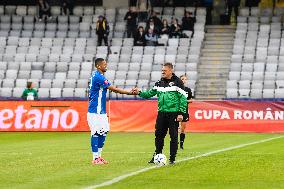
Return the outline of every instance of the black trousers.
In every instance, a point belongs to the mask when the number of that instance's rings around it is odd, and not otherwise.
[[[47,15],[49,18],[51,15],[50,9],[45,11],[41,9],[39,11],[39,18],[42,19],[44,15]]]
[[[137,27],[136,25],[133,26],[129,25],[131,26],[127,26],[127,38],[132,38],[130,37],[134,38],[136,33]]]
[[[158,115],[156,120],[155,137],[156,154],[162,153],[162,152],[164,145],[164,139],[167,134],[167,133],[169,129],[170,139],[171,137],[170,146],[170,160],[175,160],[176,155],[178,147],[178,128],[179,124],[176,120],[177,116],[177,113],[171,112],[172,113],[166,112],[158,112]]]
[[[230,6],[229,4],[228,9],[228,13],[230,19],[231,17],[232,11],[234,8],[235,17],[235,21],[237,21],[238,13],[238,6]]]
[[[105,47],[106,46],[108,46],[108,36],[103,34],[99,34],[97,35],[98,39],[98,46],[102,46],[102,40],[104,40]]]

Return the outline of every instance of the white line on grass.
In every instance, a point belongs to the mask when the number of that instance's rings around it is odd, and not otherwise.
[[[219,153],[236,149],[252,145],[266,142],[284,137],[284,136],[277,136],[279,137],[275,137],[261,140],[249,143],[242,144],[235,146],[230,147],[217,150],[209,152],[199,155],[182,159],[181,160],[177,160],[176,163],[187,161],[195,159],[212,155]],[[125,179],[129,177],[134,176],[152,169],[158,168],[160,167],[154,166],[150,166],[152,167],[147,167],[139,170],[122,175],[114,178],[108,181],[104,182],[100,184],[94,185],[84,188],[85,189],[93,189],[97,188],[111,185]]]

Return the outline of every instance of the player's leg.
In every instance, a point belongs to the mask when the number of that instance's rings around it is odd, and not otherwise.
[[[178,146],[178,132],[179,122],[176,121],[177,115],[172,113],[171,113],[168,118],[169,129],[170,139],[171,137],[170,146],[170,164],[174,164],[177,152]]]
[[[92,135],[91,136],[91,145],[93,156],[93,161],[97,160],[99,158],[98,145],[99,139],[99,135],[95,134],[94,134]]]
[[[167,133],[167,127],[165,127],[165,120],[166,118],[165,113],[162,112],[158,112],[157,119],[156,118],[155,133],[155,148],[156,146],[155,154],[154,152],[152,159],[147,163],[154,163],[154,156],[157,154],[162,153],[162,152],[164,145],[164,139]]]
[[[186,125],[188,120],[189,120],[189,116],[188,114],[184,114],[183,117],[183,121],[181,122],[180,133],[180,144],[179,142],[180,146],[180,149],[184,149],[185,132]]]
[[[102,152],[104,145],[107,133],[109,132],[109,125],[108,118],[106,114],[101,114],[99,115],[100,119],[101,130],[99,131],[98,146],[98,153],[100,160],[106,164],[108,163],[102,156]]]
[[[87,119],[89,127],[91,131],[91,149],[93,154],[93,158],[92,163],[95,164],[102,164],[104,163],[100,161],[99,156],[98,146],[99,142],[99,136],[97,130],[98,132],[98,121],[97,114],[92,113],[88,113],[87,115]]]
[[[181,122],[180,133],[180,144],[179,142],[180,146],[180,149],[184,149],[183,145],[184,143],[185,138],[185,134],[186,122]]]

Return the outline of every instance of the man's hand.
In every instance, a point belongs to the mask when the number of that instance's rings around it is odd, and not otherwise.
[[[134,88],[130,91],[130,95],[138,95],[139,93],[139,89],[138,88]]]
[[[183,119],[183,115],[178,115],[176,120],[179,122],[181,122]]]

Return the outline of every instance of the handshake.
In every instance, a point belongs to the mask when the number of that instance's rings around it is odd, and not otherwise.
[[[128,95],[138,95],[140,91],[136,86],[134,89],[133,87],[131,91],[129,91]]]

